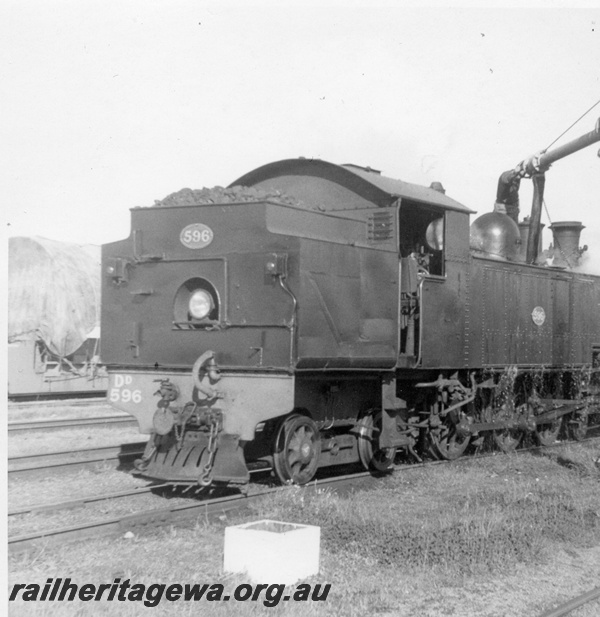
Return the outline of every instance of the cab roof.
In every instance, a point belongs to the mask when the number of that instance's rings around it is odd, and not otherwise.
[[[416,201],[470,214],[475,212],[438,190],[383,176],[378,171],[350,164],[338,165],[318,159],[299,158],[282,160],[264,165],[244,175],[231,184],[231,187],[239,185],[281,190],[305,202],[308,207],[323,210],[355,209],[369,207],[388,207],[399,199]]]

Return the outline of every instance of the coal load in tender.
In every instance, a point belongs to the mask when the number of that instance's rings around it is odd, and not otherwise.
[[[297,199],[278,190],[267,191],[250,187],[238,186],[226,188],[217,186],[212,188],[193,189],[185,188],[171,194],[161,200],[155,200],[154,206],[169,207],[191,205],[205,205],[219,203],[233,203],[257,201],[272,200],[285,204],[296,206],[303,205]]]

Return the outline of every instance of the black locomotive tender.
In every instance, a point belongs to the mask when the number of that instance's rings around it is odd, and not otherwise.
[[[152,207],[132,209],[132,233],[128,239],[103,246],[102,332],[103,358],[110,372],[109,402],[138,418],[141,432],[151,434],[145,453],[136,463],[138,474],[175,484],[207,486],[222,483],[244,487],[254,466],[272,466],[280,482],[307,483],[319,468],[359,461],[368,469],[385,471],[401,453],[419,460],[425,453],[452,460],[487,437],[504,451],[515,449],[525,434],[533,434],[542,445],[555,441],[561,430],[579,440],[585,435],[592,415],[600,413],[597,368],[600,364],[600,278],[573,269],[579,255],[578,239],[559,235],[561,229],[580,231],[580,223],[554,224],[557,262],[550,267],[538,249],[544,173],[553,161],[600,140],[600,120],[595,130],[558,149],[529,158],[501,176],[495,210],[468,224],[472,211],[445,195],[440,184],[427,188],[388,178],[373,169],[300,158],[268,164],[242,176],[227,189],[187,192],[189,205],[174,195]],[[518,224],[518,185],[523,176],[534,180],[534,200],[530,222]]]

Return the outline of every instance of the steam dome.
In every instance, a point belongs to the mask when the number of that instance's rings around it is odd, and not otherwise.
[[[519,228],[516,222],[506,214],[498,212],[490,212],[478,217],[470,226],[470,249],[487,257],[493,259],[514,261],[518,260],[521,241]]]

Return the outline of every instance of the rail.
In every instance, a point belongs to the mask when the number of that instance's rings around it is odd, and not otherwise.
[[[594,589],[572,599],[557,608],[551,609],[543,613],[540,617],[563,617],[578,608],[600,597],[600,586]]]
[[[135,442],[114,446],[110,446],[22,456],[8,457],[8,473],[9,477],[28,475],[51,472],[63,471],[105,463],[118,463],[123,464],[133,460],[143,454],[145,442]]]
[[[136,529],[159,526],[200,516],[212,518],[234,510],[239,510],[247,507],[275,490],[271,488],[248,496],[241,494],[216,498],[151,510],[145,510],[126,515],[55,529],[38,531],[8,538],[8,545],[10,552],[27,550],[42,544],[46,546],[65,542],[118,534]],[[374,482],[378,480],[368,472],[360,472],[321,480],[308,486],[308,490],[329,487],[341,488],[346,486],[354,488],[358,481]]]
[[[9,538],[8,545],[10,550],[23,550],[44,542],[49,544],[82,539],[123,532],[140,527],[150,527],[179,521],[197,515],[209,516],[234,509],[245,507],[276,489],[271,488],[248,496],[243,494],[206,500],[147,511],[138,512],[125,516],[53,530],[47,530]],[[338,490],[345,487],[353,489],[360,483],[373,483],[389,474],[372,475],[368,470],[339,476],[325,477],[310,483],[306,488],[310,490],[328,487]],[[126,497],[128,492],[89,497],[51,504],[43,504],[21,508],[10,513],[11,516],[33,512],[49,511],[82,505],[106,499]],[[458,464],[471,462],[476,459],[500,456],[499,452],[495,451],[474,456],[462,457],[453,461],[438,460],[407,464],[395,464],[392,469],[398,471],[407,471],[435,465]],[[515,455],[530,452],[549,451],[556,447],[564,446],[566,442],[558,442],[550,446],[536,446],[516,450]],[[133,493],[146,494],[165,485],[153,485],[132,491]],[[587,442],[599,440],[598,436],[590,436],[583,440]],[[332,473],[332,469],[326,468],[323,473]],[[254,472],[261,472],[269,469],[258,469]],[[227,503],[226,510],[220,507]]]
[[[118,416],[115,415],[111,416],[81,418],[73,419],[40,420],[32,421],[18,421],[8,422],[8,432],[13,432],[43,430],[57,430],[67,428],[77,428],[98,425],[109,425],[113,424],[126,425],[134,425],[138,421],[133,417],[128,415]]]

